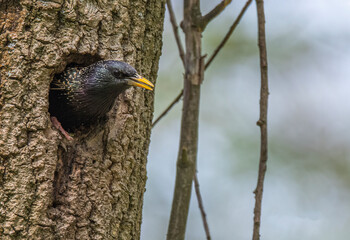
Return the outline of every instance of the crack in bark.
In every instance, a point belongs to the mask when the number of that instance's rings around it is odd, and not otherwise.
[[[72,165],[74,161],[75,157],[75,153],[74,149],[70,148],[66,150],[61,146],[59,148],[57,152],[57,163],[53,181],[53,208],[55,208],[59,205],[64,204],[60,202],[60,197],[64,195],[64,194],[67,190],[69,182],[69,177],[72,172]]]

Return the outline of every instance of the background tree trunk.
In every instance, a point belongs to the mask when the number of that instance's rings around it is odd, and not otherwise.
[[[139,239],[143,199],[146,177],[146,160],[148,149],[153,108],[153,92],[131,88],[117,100],[117,106],[110,111],[107,122],[96,126],[85,132],[76,132],[72,143],[65,141],[50,123],[48,111],[49,84],[55,74],[63,71],[67,64],[74,63],[86,65],[101,59],[112,59],[123,60],[135,66],[137,71],[153,82],[155,81],[160,53],[164,12],[164,2],[156,0],[140,1],[142,0],[125,1],[89,0],[85,1],[69,0],[41,1],[0,1],[0,182],[0,239]]]

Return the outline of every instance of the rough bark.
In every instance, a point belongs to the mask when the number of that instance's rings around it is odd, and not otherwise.
[[[100,59],[112,59],[123,60],[135,66],[138,71],[153,82],[155,82],[161,48],[162,25],[164,14],[164,1],[152,0],[145,1],[137,0],[130,1],[94,0],[81,1],[73,0],[33,1],[0,0],[0,165],[0,239],[139,239],[143,198],[146,178],[146,165],[153,108],[153,93],[139,89],[130,89],[117,100],[117,104],[110,112],[106,123],[96,125],[88,131],[75,132],[73,143],[65,141],[50,123],[48,111],[49,84],[55,74],[61,72],[69,63],[89,64]]]

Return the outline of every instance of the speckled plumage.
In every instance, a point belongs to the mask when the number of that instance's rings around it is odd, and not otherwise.
[[[138,75],[136,70],[128,64],[120,61],[106,60],[108,61],[101,61],[83,68],[69,68],[55,78],[50,85],[50,104],[49,111],[51,115],[56,117],[62,124],[64,128],[73,129],[81,125],[88,124],[104,116],[110,110],[114,103],[117,96],[132,85],[146,88],[152,91],[153,85],[147,80]]]

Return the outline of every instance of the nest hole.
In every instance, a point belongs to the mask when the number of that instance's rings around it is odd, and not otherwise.
[[[53,77],[50,85],[49,98],[49,112],[51,117],[56,117],[61,124],[64,129],[70,133],[74,133],[74,135],[80,132],[84,133],[94,123],[86,122],[78,123],[82,120],[72,114],[73,109],[66,105],[64,99],[66,97],[62,92],[62,86],[61,88],[56,85],[58,79],[62,78],[63,74],[67,69],[72,68],[79,68],[86,67],[103,59],[97,55],[81,54],[72,54],[67,57],[65,67],[62,71],[56,73]]]

